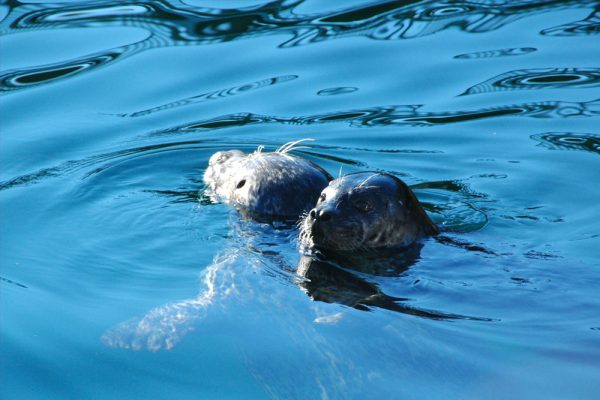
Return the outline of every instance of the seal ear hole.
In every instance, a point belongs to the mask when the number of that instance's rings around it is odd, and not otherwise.
[[[238,189],[242,188],[246,183],[246,180],[244,179],[240,181],[239,181],[236,187]]]

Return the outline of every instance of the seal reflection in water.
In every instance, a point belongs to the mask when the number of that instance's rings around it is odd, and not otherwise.
[[[285,145],[274,152],[262,152],[260,146],[257,151],[247,154],[239,150],[220,151],[211,156],[204,178],[209,190],[208,194],[217,200],[233,206],[244,215],[260,220],[285,220],[297,222],[300,216],[314,206],[321,192],[332,178],[325,170],[309,160],[288,153],[299,148],[296,141]]]
[[[323,190],[315,207],[306,216],[300,224],[300,242],[304,254],[300,261],[297,273],[306,279],[300,284],[308,295],[315,300],[346,305],[361,310],[368,310],[373,307],[434,319],[483,319],[415,308],[403,303],[409,299],[390,296],[382,292],[377,284],[367,281],[364,274],[375,276],[398,276],[418,260],[422,245],[418,239],[439,234],[438,228],[429,218],[411,189],[402,181],[393,175],[374,172],[361,172],[344,176],[333,181]],[[363,272],[361,277],[352,271]]]

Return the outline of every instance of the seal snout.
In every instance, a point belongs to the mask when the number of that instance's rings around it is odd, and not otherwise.
[[[316,221],[322,222],[326,222],[331,220],[332,218],[332,213],[327,210],[323,210],[323,209],[319,210],[315,208],[311,210],[310,215],[311,218]]]
[[[329,204],[322,204],[312,209],[307,216],[305,224],[308,235],[311,239],[314,245],[318,247],[324,246],[328,248],[336,248],[340,247],[339,240],[344,240],[352,237],[356,234],[354,226],[344,219],[341,210],[336,208]]]

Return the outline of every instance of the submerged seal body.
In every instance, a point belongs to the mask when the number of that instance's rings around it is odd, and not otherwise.
[[[259,219],[298,220],[302,214],[313,208],[321,192],[332,178],[324,169],[307,159],[289,154],[290,150],[296,149],[296,142],[286,145],[274,152],[263,152],[259,150],[248,154],[238,150],[220,151],[211,156],[204,178],[211,194],[219,200],[234,207],[243,214]]]
[[[301,227],[301,242],[305,247],[314,248],[323,252],[355,255],[372,254],[381,250],[395,250],[408,247],[423,237],[438,234],[438,229],[427,215],[411,189],[402,181],[393,175],[375,172],[361,172],[347,175],[332,181],[322,192],[316,205],[303,220]]]

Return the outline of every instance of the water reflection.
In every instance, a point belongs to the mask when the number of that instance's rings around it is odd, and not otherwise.
[[[416,308],[404,303],[410,299],[390,296],[381,291],[377,284],[370,282],[364,277],[338,266],[333,263],[308,256],[302,256],[298,268],[298,275],[304,278],[299,284],[311,299],[328,303],[333,303],[348,306],[359,310],[368,311],[373,307],[429,319],[462,319],[486,321],[493,321],[489,319],[472,317]],[[377,270],[384,264],[389,267],[388,272],[398,276],[405,271],[417,260],[421,245],[410,256],[391,259],[370,260],[362,267],[372,267],[371,262],[379,262]]]
[[[5,92],[37,85],[54,81],[78,74],[85,71],[110,63],[116,60],[124,54],[125,48],[115,49],[111,51],[77,59],[73,61],[52,64],[31,68],[17,69],[9,70],[0,74],[0,92]]]
[[[600,154],[600,134],[586,133],[556,132],[550,132],[533,135],[530,138],[540,143],[538,145],[554,150],[576,150],[590,152]]]
[[[273,298],[273,285],[278,285],[278,281],[297,284],[313,301],[338,304],[363,311],[370,311],[373,307],[423,318],[438,320],[468,320],[490,322],[495,319],[475,317],[419,308],[408,304],[411,299],[391,296],[383,292],[377,283],[372,282],[367,278],[377,276],[399,276],[419,258],[421,243],[408,253],[394,258],[364,259],[369,263],[361,265],[353,264],[353,268],[360,268],[363,272],[356,272],[341,267],[331,260],[324,260],[310,256],[302,256],[296,270],[289,263],[289,255],[294,245],[298,230],[288,226],[277,226],[245,220],[235,222],[234,233],[228,236],[232,239],[229,247],[216,256],[212,264],[206,267],[199,294],[195,297],[165,304],[152,309],[145,314],[119,323],[106,331],[102,336],[101,341],[108,346],[138,350],[145,349],[153,351],[172,348],[197,327],[202,320],[208,317],[215,308],[222,307],[232,300],[243,302],[252,297],[251,292],[262,291],[269,294],[262,301],[285,304],[286,299]]]
[[[148,49],[175,46],[212,44],[266,35],[283,34],[288,36],[279,47],[290,47],[352,36],[362,36],[377,40],[391,40],[416,38],[455,28],[472,33],[486,32],[498,29],[518,19],[548,11],[591,7],[598,4],[594,0],[564,1],[462,1],[449,3],[441,1],[387,1],[359,6],[319,15],[300,15],[294,10],[303,0],[283,0],[237,9],[222,9],[191,6],[181,1],[149,1],[107,2],[74,5],[8,2],[6,15],[0,26],[1,35],[34,30],[125,26],[145,29],[151,35],[145,40],[81,58],[29,69],[8,71],[0,75],[1,90],[13,90],[72,76]],[[545,34],[597,32],[597,10],[589,18],[572,26],[553,28],[544,31]]]
[[[563,88],[582,87],[597,87],[600,83],[600,68],[544,68],[538,69],[517,70],[504,73],[469,88],[461,95],[469,95],[490,92],[527,89]]]
[[[261,80],[229,88],[209,92],[193,96],[144,110],[126,114],[120,114],[120,116],[127,117],[137,117],[146,115],[161,111],[167,110],[205,101],[222,99],[255,90],[296,79],[298,75],[285,75]]]
[[[319,90],[316,95],[323,96],[328,96],[346,94],[352,93],[358,90],[358,88],[354,87],[333,87],[335,88],[330,88]]]
[[[555,27],[542,30],[541,34],[549,36],[580,36],[595,35],[600,33],[600,5],[596,5],[595,10],[586,18],[582,20],[562,25]]]
[[[493,254],[491,250],[485,249],[481,246],[466,242],[456,237],[449,237],[448,233],[465,233],[477,231],[484,228],[489,221],[485,209],[480,203],[489,203],[493,201],[485,194],[474,191],[467,183],[456,180],[444,180],[419,183],[410,187],[421,197],[420,202],[444,233],[444,235],[437,235],[436,240],[441,243],[471,251],[476,251]]]
[[[0,282],[13,285],[18,287],[21,288],[27,289],[28,287],[25,285],[18,282],[14,281],[10,279],[5,278],[1,276],[0,277]]]
[[[156,136],[178,134],[199,130],[224,128],[258,124],[279,124],[308,125],[335,122],[345,122],[354,127],[407,125],[420,126],[435,125],[470,121],[507,116],[538,118],[555,118],[588,117],[600,115],[600,99],[583,102],[546,101],[477,109],[468,111],[448,112],[426,112],[421,110],[422,105],[407,105],[375,107],[359,110],[351,110],[301,117],[282,117],[245,113],[231,114],[207,120],[194,122],[165,130],[153,132],[149,135]]]
[[[163,1],[100,2],[90,5],[24,4],[9,2],[9,10],[4,23],[14,30],[97,26],[99,22],[106,27],[124,23],[129,26],[142,27],[157,35],[168,36],[172,42],[186,42],[207,43],[227,41],[239,38],[280,31],[292,34],[293,38],[284,42],[281,46],[290,46],[352,35],[359,35],[382,40],[420,37],[454,27],[469,32],[484,32],[496,29],[521,18],[546,11],[593,7],[598,3],[592,0],[550,1],[544,0],[522,1],[459,1],[450,3],[443,1],[385,1],[374,4],[367,4],[319,15],[300,15],[294,11],[304,0],[279,0],[264,4],[236,9],[222,9],[193,6],[177,0]]]
[[[532,47],[525,47],[521,48],[510,48],[482,51],[460,54],[453,57],[459,59],[475,59],[494,58],[512,56],[524,55],[533,52],[537,51],[537,49]]]
[[[152,145],[142,146],[96,155],[81,159],[67,161],[56,166],[41,169],[37,171],[12,178],[6,181],[0,182],[0,191],[9,189],[20,186],[33,184],[42,182],[50,178],[54,178],[79,171],[85,172],[85,178],[98,173],[109,167],[114,162],[120,162],[124,159],[130,159],[143,154],[151,154],[155,152],[160,152],[176,150],[187,150],[195,148],[202,148],[207,146],[199,146],[206,142],[198,140],[192,141],[163,143]]]

